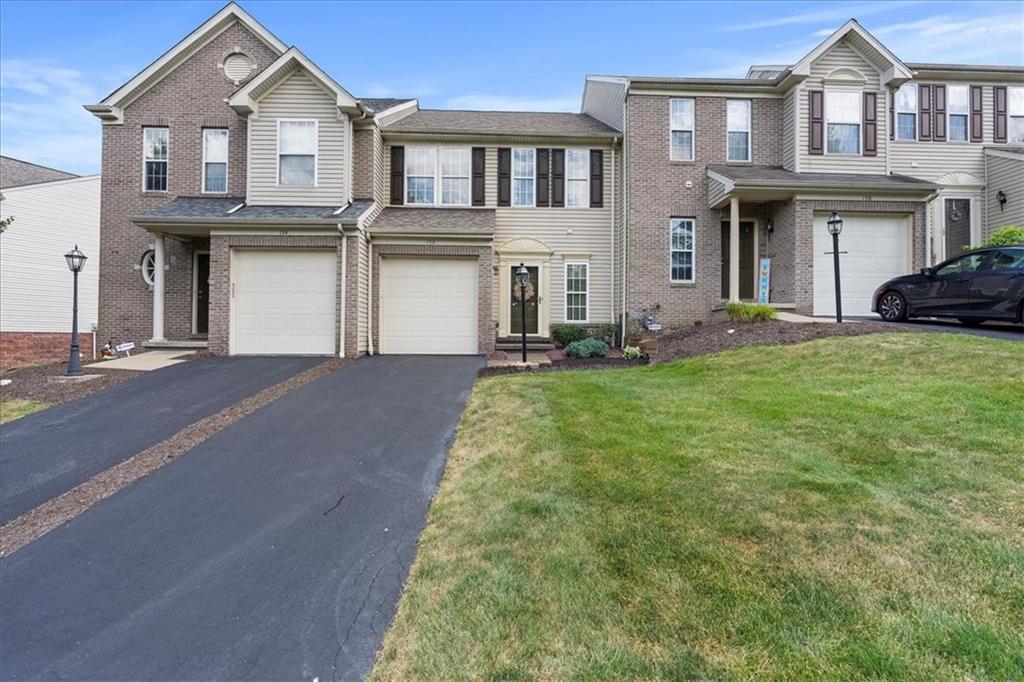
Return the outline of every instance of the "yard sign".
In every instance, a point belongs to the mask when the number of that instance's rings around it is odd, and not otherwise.
[[[770,277],[770,270],[771,258],[761,258],[759,266],[758,291],[758,302],[762,304],[767,304],[769,299]]]

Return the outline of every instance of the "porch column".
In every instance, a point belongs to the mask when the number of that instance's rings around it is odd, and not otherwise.
[[[729,267],[729,302],[736,302],[740,300],[739,292],[740,288],[739,270],[740,250],[739,207],[739,200],[735,196],[730,198],[730,232]]]
[[[153,287],[153,328],[152,341],[164,341],[164,309],[165,287],[165,271],[164,238],[162,234],[155,234],[154,239],[154,264]]]

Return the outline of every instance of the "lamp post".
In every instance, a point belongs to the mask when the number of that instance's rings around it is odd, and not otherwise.
[[[65,254],[65,258],[74,278],[73,297],[73,321],[69,363],[67,376],[79,376],[83,374],[80,361],[80,353],[78,329],[78,274],[82,269],[87,258],[78,248],[76,244],[73,250]]]
[[[834,282],[836,310],[836,323],[842,323],[842,315],[841,294],[839,253],[839,235],[842,230],[843,222],[837,212],[833,211],[827,222],[828,232],[832,236],[833,246],[832,252],[834,264]]]
[[[515,278],[520,291],[521,329],[522,362],[527,363],[527,342],[526,319],[526,292],[529,281],[529,272],[522,262],[516,272]]]

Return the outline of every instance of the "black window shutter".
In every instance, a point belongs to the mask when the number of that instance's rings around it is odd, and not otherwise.
[[[863,120],[864,124],[862,133],[863,137],[863,156],[877,156],[877,92],[864,92],[862,97],[863,103]]]
[[[946,141],[946,85],[933,85],[933,139],[936,141]]]
[[[930,141],[932,137],[931,90],[931,85],[919,85],[918,104],[918,128],[919,130],[918,139],[922,141]]]
[[[546,207],[550,205],[550,197],[549,193],[550,181],[550,149],[545,149],[538,148],[535,152],[535,159],[536,167],[535,176],[536,192],[535,194],[536,206],[541,207]]]
[[[603,207],[603,150],[590,150],[590,206],[593,208],[599,208]]]
[[[564,207],[564,165],[565,149],[553,149],[551,153],[551,205],[554,207]]]
[[[498,148],[498,206],[511,206],[511,148]]]
[[[994,142],[1003,143],[1007,142],[1007,90],[1006,86],[994,86]]]
[[[485,169],[486,149],[482,147],[473,147],[471,154],[472,173],[471,178],[471,202],[473,206],[485,206]]]
[[[809,90],[809,154],[814,155],[822,155],[824,152],[824,92],[821,90]]]
[[[404,205],[404,146],[391,146],[390,197],[390,203],[393,205]]]
[[[889,140],[895,140],[896,123],[895,108],[896,91],[889,91]]]
[[[970,88],[970,141],[976,143],[982,142],[983,111],[982,102],[982,86],[976,86],[972,85]]]

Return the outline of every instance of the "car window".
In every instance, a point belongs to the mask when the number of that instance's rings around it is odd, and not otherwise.
[[[977,271],[985,259],[988,253],[977,253],[960,257],[947,263],[937,270],[936,274],[940,276],[961,273]]]
[[[994,258],[991,269],[996,270],[1024,270],[1024,249],[1011,249],[998,252]]]

